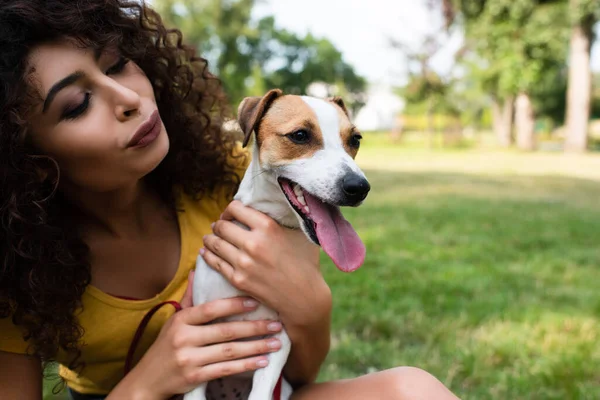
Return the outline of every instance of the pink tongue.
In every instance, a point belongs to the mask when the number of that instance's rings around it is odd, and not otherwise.
[[[366,250],[364,245],[359,237],[351,225],[342,215],[338,207],[327,204],[303,191],[304,196],[310,211],[310,217],[314,222],[316,226],[316,234],[321,246],[325,252],[332,260],[339,270],[345,272],[351,272],[359,268],[364,262]]]

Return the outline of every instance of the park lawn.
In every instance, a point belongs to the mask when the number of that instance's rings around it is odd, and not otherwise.
[[[600,156],[571,157],[560,154],[527,154],[479,150],[475,151],[405,150],[377,145],[365,145],[358,157],[374,187],[363,207],[344,212],[367,244],[367,258],[363,267],[352,274],[340,273],[326,257],[322,257],[326,277],[333,291],[334,303],[332,349],[319,379],[326,380],[349,377],[400,365],[418,366],[433,373],[463,399],[600,399]]]
[[[393,146],[381,134],[377,138],[367,135],[358,158],[374,188],[363,206],[343,211],[368,246],[365,266],[350,275],[341,272],[323,255],[323,269],[334,296],[332,348],[318,380],[345,378],[400,365],[418,366],[433,373],[463,399],[600,399],[600,156],[571,157],[558,154],[524,154],[486,150],[428,150]]]

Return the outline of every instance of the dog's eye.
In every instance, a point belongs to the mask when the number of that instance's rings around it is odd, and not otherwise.
[[[360,140],[362,139],[362,135],[361,135],[357,133],[355,134],[353,134],[350,138],[350,146],[358,149],[360,146]]]
[[[305,130],[299,130],[294,132],[287,135],[286,136],[293,142],[297,144],[303,144],[307,143],[310,139],[310,137],[309,133]]]

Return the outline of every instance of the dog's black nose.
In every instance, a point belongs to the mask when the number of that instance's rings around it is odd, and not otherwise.
[[[342,188],[348,200],[352,203],[358,203],[366,198],[370,190],[370,185],[368,181],[363,177],[359,175],[351,173],[353,174],[347,174],[343,179],[342,184]]]

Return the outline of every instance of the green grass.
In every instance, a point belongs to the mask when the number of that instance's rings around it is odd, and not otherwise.
[[[355,273],[343,274],[324,256],[322,260],[334,297],[333,346],[319,380],[345,378],[400,365],[418,366],[432,372],[463,399],[599,399],[600,392],[600,156],[571,157],[555,154],[526,154],[486,151],[417,151],[383,146],[379,137],[377,146],[367,144],[358,156],[372,184],[372,192],[362,207],[344,211],[367,245],[367,258],[363,267]]]
[[[365,265],[353,274],[340,273],[324,255],[321,259],[334,296],[333,335],[332,349],[319,380],[345,378],[400,365],[418,366],[433,373],[463,399],[600,399],[600,156],[565,156],[561,154],[526,154],[490,150],[429,150],[417,145],[398,147],[386,141],[385,135],[367,135],[358,158],[374,188],[363,206],[343,211],[368,246]]]

